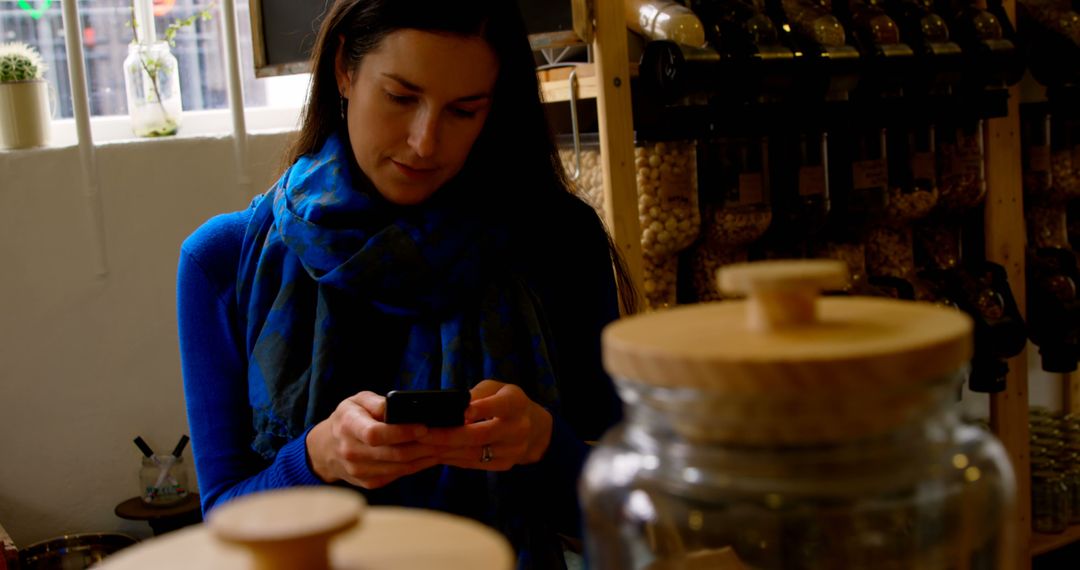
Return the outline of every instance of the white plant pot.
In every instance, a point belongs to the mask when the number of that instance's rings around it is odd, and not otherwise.
[[[0,149],[18,149],[45,146],[49,141],[51,116],[48,95],[48,84],[44,79],[4,83],[0,83]]]

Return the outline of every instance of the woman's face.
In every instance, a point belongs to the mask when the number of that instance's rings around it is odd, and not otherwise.
[[[411,30],[400,30],[390,34],[373,50],[366,55],[356,70],[348,70],[339,45],[337,72],[338,91],[347,99],[347,126],[353,152],[360,167],[383,197],[397,205],[413,205],[423,202],[460,171],[483,127],[490,108],[498,70],[498,59],[484,39]]]

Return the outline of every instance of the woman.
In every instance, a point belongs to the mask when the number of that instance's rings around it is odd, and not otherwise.
[[[370,502],[440,509],[482,520],[505,533],[519,554],[519,567],[562,567],[558,534],[580,535],[575,483],[585,455],[584,440],[595,439],[619,418],[620,406],[600,363],[600,328],[618,316],[612,259],[623,276],[618,257],[593,211],[569,193],[544,120],[524,27],[512,1],[341,0],[326,15],[314,50],[311,91],[300,132],[281,180],[245,210],[212,218],[182,244],[178,281],[180,343],[190,426],[204,512],[237,495],[284,486],[330,484],[355,486]],[[470,389],[471,399],[463,428],[384,424],[385,394],[392,389]]]

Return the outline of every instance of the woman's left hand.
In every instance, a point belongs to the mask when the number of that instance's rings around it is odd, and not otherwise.
[[[553,420],[550,412],[531,400],[520,387],[492,380],[484,380],[471,389],[471,403],[466,411],[466,425],[454,428],[433,428],[418,441],[423,444],[450,447],[439,455],[439,463],[458,467],[499,471],[507,470],[516,465],[534,463],[542,458],[550,443]]]

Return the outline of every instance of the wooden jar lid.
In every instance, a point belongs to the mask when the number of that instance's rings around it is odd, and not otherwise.
[[[230,513],[225,508],[246,498],[238,499],[212,512],[206,524],[193,526],[146,541],[107,558],[99,567],[105,570],[132,570],[150,568],[162,570],[253,570],[265,568],[344,569],[387,570],[405,568],[437,568],[449,570],[511,570],[515,562],[514,553],[508,542],[496,531],[475,521],[435,511],[394,507],[364,507],[358,492],[340,488],[321,487],[272,491],[251,496],[252,502]],[[335,529],[341,532],[323,544],[323,557],[296,541],[332,533]],[[357,504],[363,512],[363,526],[356,524]]]
[[[366,506],[366,502],[358,492],[335,487],[297,487],[243,496],[224,504],[211,512],[205,524],[220,540],[249,548],[255,560],[255,568],[262,570],[282,570],[301,567],[322,570],[328,568],[328,543],[333,536],[357,525]]]
[[[819,291],[843,286],[847,268],[842,262],[829,260],[759,262],[733,265],[720,269],[718,281],[725,292],[747,295],[747,299],[694,305],[626,318],[609,325],[603,333],[603,357],[605,369],[620,382],[665,388],[689,388],[725,398],[734,414],[745,409],[747,422],[762,421],[777,426],[776,415],[791,421],[787,435],[772,434],[768,439],[830,439],[827,425],[799,434],[798,416],[803,412],[806,425],[833,418],[831,408],[848,406],[857,417],[864,403],[885,404],[881,398],[911,396],[905,393],[959,370],[973,353],[972,323],[964,313],[923,303],[871,298],[818,298]],[[832,435],[851,430],[849,424]]]

